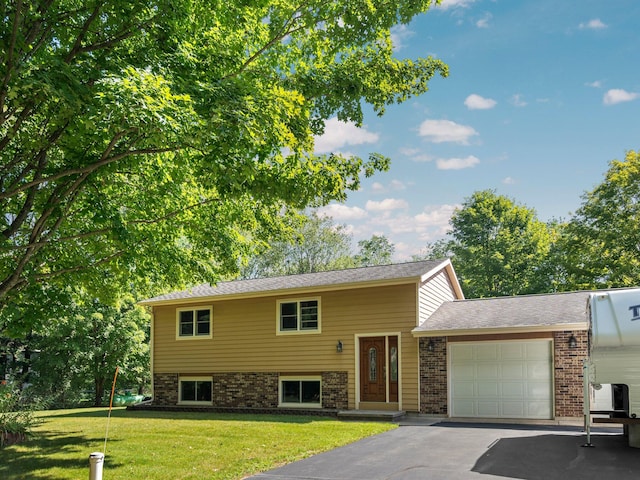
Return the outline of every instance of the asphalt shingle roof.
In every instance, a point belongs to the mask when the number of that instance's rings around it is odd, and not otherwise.
[[[408,279],[419,279],[425,274],[441,266],[447,260],[428,260],[422,261],[321,272],[277,277],[221,282],[213,286],[209,284],[202,284],[186,290],[174,292],[154,297],[139,303],[148,305],[159,303],[166,303],[173,300],[192,300],[200,298],[218,297],[240,295],[263,294],[279,291],[286,293],[286,291],[331,286],[347,286],[351,284],[361,284]]]
[[[587,306],[591,291],[563,293],[504,297],[481,299],[458,300],[444,303],[424,322],[413,331],[417,333],[440,332],[449,332],[453,333],[457,330],[488,329],[497,329],[515,327],[539,327],[569,324],[587,324]]]

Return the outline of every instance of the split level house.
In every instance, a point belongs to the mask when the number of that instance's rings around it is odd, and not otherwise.
[[[382,410],[464,418],[557,419],[582,416],[582,362],[587,352],[587,314],[588,292],[466,300],[449,259],[416,262],[269,278],[221,282],[214,286],[204,285],[142,301],[152,313],[152,336],[153,408],[202,408],[247,411],[289,411],[298,409],[319,414],[358,410]]]

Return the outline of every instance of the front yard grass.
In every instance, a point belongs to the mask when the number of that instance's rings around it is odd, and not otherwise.
[[[334,419],[308,416],[251,415],[182,412],[131,411],[121,408],[112,410],[106,447],[103,480],[239,479],[267,470],[395,428],[394,424],[375,422],[347,422]],[[108,409],[87,409],[46,411],[41,413],[44,422],[34,428],[34,436],[23,443],[0,449],[0,479],[60,480],[89,478],[89,453],[103,451]]]

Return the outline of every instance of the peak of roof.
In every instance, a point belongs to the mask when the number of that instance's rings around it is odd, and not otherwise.
[[[158,303],[165,303],[175,300],[192,300],[201,298],[268,293],[279,291],[283,292],[320,287],[340,286],[407,279],[417,279],[428,273],[449,263],[447,259],[439,259],[355,268],[273,277],[239,280],[220,282],[215,285],[202,284],[189,289],[165,294],[141,301],[140,304],[151,305]]]

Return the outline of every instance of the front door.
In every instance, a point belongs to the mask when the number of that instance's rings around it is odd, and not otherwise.
[[[360,339],[360,384],[361,401],[366,402],[386,402],[386,364],[385,337],[367,337]]]

